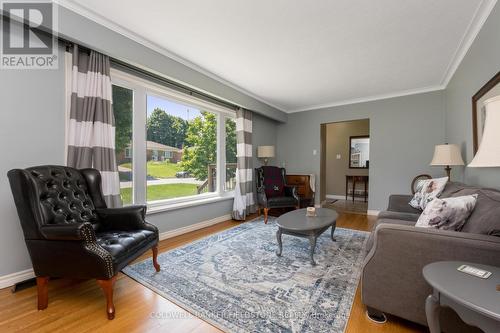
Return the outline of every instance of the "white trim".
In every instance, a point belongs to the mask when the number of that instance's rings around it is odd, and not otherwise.
[[[139,35],[120,25],[119,25],[87,8],[70,0],[54,0],[55,3],[105,27],[134,41],[173,60],[213,79],[246,95],[283,112],[287,112],[283,108],[272,103],[235,84],[230,82],[207,70],[179,56],[151,41]],[[168,78],[181,83],[182,83],[193,88],[200,89],[178,79],[171,77]],[[203,90],[205,93],[228,101],[228,100],[207,91]]]
[[[455,73],[468,51],[496,4],[498,0],[482,0],[478,6],[469,24],[466,29],[456,50],[445,72],[441,81],[442,86],[446,87]]]
[[[159,236],[160,241],[187,233],[204,228],[232,219],[231,214],[227,214],[225,215],[208,220],[197,223],[184,227],[179,228],[172,230],[160,233]]]
[[[0,276],[0,289],[10,287],[16,284],[30,279],[34,277],[35,277],[34,272],[32,268],[21,271],[2,276]]]
[[[446,88],[444,85],[435,85],[426,87],[400,91],[383,94],[344,100],[329,103],[314,105],[306,106],[301,108],[289,110],[285,111],[288,113],[293,113],[320,109],[339,106],[346,105],[368,102],[393,98],[424,93],[443,90]]]
[[[380,212],[379,210],[367,210],[367,215],[374,216],[378,216]]]
[[[199,198],[199,196],[191,196],[189,200],[180,201],[174,202],[165,202],[168,200],[161,201],[156,201],[154,204],[148,203],[147,215],[163,212],[185,208],[207,204],[213,203],[221,201],[230,200],[234,199],[234,191],[226,192],[225,191],[224,195],[218,196],[216,192],[214,196]],[[168,199],[169,200],[173,199]]]
[[[333,199],[342,200],[346,200],[346,199],[345,195],[340,195],[326,194],[325,197],[327,199]],[[354,200],[357,201],[364,201],[364,198],[360,197],[355,197]],[[352,196],[347,196],[347,201],[352,200]]]

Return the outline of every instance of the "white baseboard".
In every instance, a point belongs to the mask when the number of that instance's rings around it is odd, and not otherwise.
[[[367,210],[367,215],[376,216],[378,216],[380,212],[381,211],[375,210]]]
[[[325,195],[326,199],[333,199],[342,200],[346,200],[346,199],[345,195],[339,195],[327,194]],[[364,201],[364,198],[360,197],[355,197],[354,200],[357,201]],[[347,200],[352,200],[352,196],[347,196]]]
[[[208,220],[197,223],[184,227],[160,233],[159,235],[159,239],[162,240],[170,238],[184,234],[193,231],[208,227],[231,219],[231,214],[228,214]]]
[[[211,226],[231,219],[232,218],[230,214],[227,214],[222,216],[212,219],[200,222],[195,224],[180,228],[164,232],[159,234],[159,239],[162,240],[170,238],[193,231]],[[0,289],[6,288],[12,286],[17,283],[33,278],[35,276],[32,268],[25,270],[2,276],[0,276]]]
[[[6,288],[14,285],[15,284],[32,278],[35,277],[34,272],[32,268],[6,275],[0,277],[0,289]]]

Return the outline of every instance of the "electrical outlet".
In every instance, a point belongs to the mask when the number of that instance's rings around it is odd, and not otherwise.
[[[336,157],[337,160],[340,160],[341,158],[341,154],[337,154]]]
[[[315,148],[313,151],[313,155],[317,155],[317,151]]]

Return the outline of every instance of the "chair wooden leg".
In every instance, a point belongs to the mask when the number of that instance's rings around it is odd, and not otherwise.
[[[43,310],[47,308],[48,304],[48,285],[49,277],[45,276],[43,277],[36,277],[37,288],[38,300],[38,310]]]
[[[268,221],[268,214],[269,208],[264,208],[264,221],[266,225]]]
[[[261,216],[261,208],[259,205],[258,210],[258,216]]]
[[[116,280],[116,275],[111,278],[106,280],[97,280],[98,285],[100,286],[103,291],[106,298],[106,311],[108,319],[110,320],[114,319],[115,315],[115,309],[113,301],[113,290],[114,284]]]
[[[153,265],[156,271],[156,272],[160,272],[160,266],[157,261],[158,249],[157,245],[153,247],[152,246],[153,260]]]

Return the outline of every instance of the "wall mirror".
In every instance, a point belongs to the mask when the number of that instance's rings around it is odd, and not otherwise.
[[[472,98],[473,131],[473,148],[474,156],[477,151],[481,140],[484,128],[485,116],[485,112],[484,101],[495,96],[500,95],[500,71],[495,76],[488,81]]]
[[[369,136],[351,136],[349,142],[349,152],[350,150],[349,159],[349,168],[369,168],[369,152],[370,140]]]

